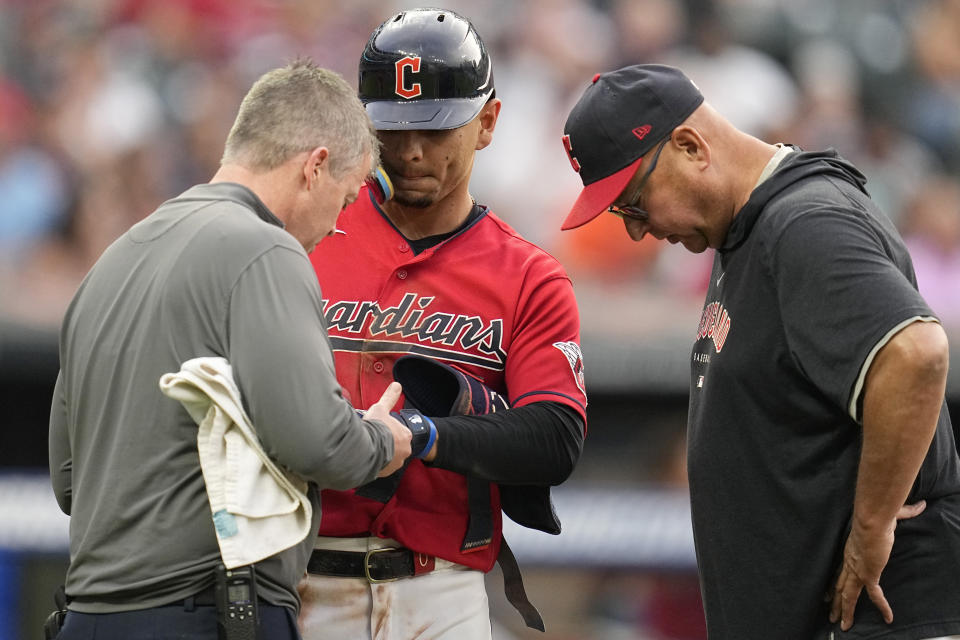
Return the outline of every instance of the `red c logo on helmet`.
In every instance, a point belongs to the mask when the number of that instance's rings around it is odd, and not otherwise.
[[[396,85],[395,90],[396,94],[406,99],[410,99],[415,97],[421,95],[421,87],[420,83],[410,83],[410,89],[406,88],[405,74],[408,67],[413,74],[419,72],[421,60],[420,56],[408,56],[399,60],[395,63],[396,73]]]

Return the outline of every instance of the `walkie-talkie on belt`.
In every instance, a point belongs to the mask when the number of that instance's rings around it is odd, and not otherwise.
[[[216,571],[215,592],[218,616],[218,640],[257,640],[258,615],[255,572],[253,564],[229,569],[220,563]]]

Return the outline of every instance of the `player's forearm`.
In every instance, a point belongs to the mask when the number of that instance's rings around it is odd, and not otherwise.
[[[565,481],[575,466],[582,449],[583,437],[583,421],[574,411],[563,405],[552,402],[538,402],[526,406],[480,416],[459,416],[435,419],[438,432],[436,458],[433,462],[434,466],[504,484],[527,485],[556,485]]]
[[[943,402],[948,361],[948,349],[945,335],[939,324],[918,322],[905,327],[878,353],[868,373],[864,390],[863,417],[863,442],[854,509],[854,524],[865,529],[872,529],[892,526],[898,510],[906,501],[936,429],[938,416]]]

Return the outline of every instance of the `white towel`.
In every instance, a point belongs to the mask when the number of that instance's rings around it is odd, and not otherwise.
[[[306,495],[307,483],[298,477],[277,467],[264,452],[249,418],[243,409],[240,393],[233,378],[231,365],[223,357],[201,357],[184,362],[180,372],[162,375],[159,385],[164,394],[181,402],[199,427],[197,441],[201,466],[222,558],[227,569],[256,562],[299,543],[311,532],[312,507]]]

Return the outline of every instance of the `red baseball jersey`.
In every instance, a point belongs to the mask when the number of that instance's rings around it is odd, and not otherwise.
[[[337,226],[346,233],[327,237],[310,256],[321,285],[325,316],[334,352],[337,376],[348,398],[356,408],[366,408],[378,400],[392,379],[393,362],[402,355],[413,353],[441,360],[476,376],[516,407],[539,401],[554,401],[570,406],[585,419],[586,398],[579,340],[579,317],[572,286],[562,266],[550,255],[526,240],[488,210],[451,238],[416,255],[406,240],[380,210],[365,187],[357,201],[342,213]],[[483,548],[460,552],[469,517],[466,477],[411,460],[396,492],[386,504],[350,492],[323,490],[321,535],[341,537],[367,535],[393,538],[410,549],[488,571],[499,553],[502,524],[498,486],[490,484],[494,521],[493,543]]]

